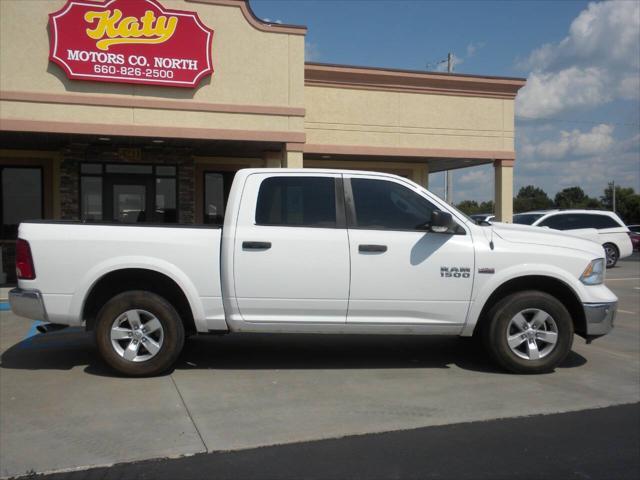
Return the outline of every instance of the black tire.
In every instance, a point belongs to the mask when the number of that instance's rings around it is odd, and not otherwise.
[[[619,259],[619,251],[615,244],[610,243],[606,243],[602,245],[605,250],[606,268],[614,268],[617,263]]]
[[[96,342],[100,353],[105,362],[115,370],[127,376],[138,377],[159,375],[169,369],[175,362],[182,350],[185,339],[184,327],[180,317],[173,306],[162,297],[152,292],[137,290],[122,293],[111,298],[102,308],[98,314],[95,328]],[[162,341],[159,349],[152,358],[142,361],[134,361],[126,359],[116,351],[111,339],[111,331],[115,321],[125,313],[133,310],[139,310],[148,312],[158,320],[162,328]],[[145,344],[140,342],[141,347]],[[122,342],[127,343],[126,339]]]
[[[564,360],[571,350],[574,332],[572,319],[568,311],[558,299],[546,293],[532,290],[519,292],[510,295],[499,302],[491,309],[481,332],[485,348],[497,363],[510,372],[524,374],[533,374],[550,372]],[[551,350],[543,358],[533,359],[522,358],[516,354],[508,344],[507,337],[512,327],[511,322],[518,313],[539,310],[547,313],[555,323],[557,330],[557,341],[551,348],[546,342],[535,343]],[[524,344],[528,341],[523,341],[524,348],[522,354],[527,355],[528,346]]]

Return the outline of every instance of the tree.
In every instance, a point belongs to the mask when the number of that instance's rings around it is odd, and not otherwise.
[[[597,199],[587,196],[581,188],[577,186],[566,188],[559,192],[555,196],[554,203],[557,208],[603,208]]]
[[[473,214],[478,213],[478,209],[479,207],[477,202],[473,200],[464,200],[456,205],[457,208],[464,213],[468,215],[472,215]]]
[[[494,212],[494,202],[491,200],[483,202],[479,204],[474,200],[466,200],[457,204],[456,207],[467,215],[480,214],[488,213],[489,214]]]
[[[616,212],[626,224],[636,224],[640,223],[640,195],[635,193],[634,188],[626,188],[618,186],[615,187],[616,197]],[[609,210],[613,210],[612,199],[612,189],[610,184],[605,190],[601,200],[603,208]]]
[[[543,190],[532,185],[527,185],[529,186],[521,187],[517,195],[514,199],[514,212],[517,213],[535,210],[545,210],[553,207],[553,202]]]

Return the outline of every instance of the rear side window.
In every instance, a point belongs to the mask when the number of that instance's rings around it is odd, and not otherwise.
[[[616,220],[606,215],[596,214],[590,214],[588,215],[584,215],[589,217],[589,223],[594,226],[587,228],[596,228],[600,229],[613,228],[620,228],[621,226]]]
[[[355,207],[355,217],[353,227],[368,229],[411,230],[426,230],[425,225],[430,221],[432,211],[437,208],[426,199],[413,191],[397,183],[383,180],[351,178],[351,185]]]
[[[336,214],[335,179],[330,177],[293,177],[285,176],[267,178],[261,183],[258,195],[256,211],[256,225],[336,228]]]
[[[539,224],[546,227],[562,230],[566,230],[592,228],[599,229],[621,227],[614,219],[606,215],[583,213],[570,214],[559,214],[548,218]]]

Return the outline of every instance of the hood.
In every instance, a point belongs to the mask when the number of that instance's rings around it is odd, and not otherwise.
[[[497,222],[492,224],[494,234],[507,241],[515,243],[530,244],[576,249],[592,254],[596,257],[602,258],[604,255],[602,246],[598,242],[583,238],[587,236],[590,238],[597,239],[597,231],[592,229],[580,231],[580,236],[573,235],[562,231],[540,227],[526,225],[499,223]]]

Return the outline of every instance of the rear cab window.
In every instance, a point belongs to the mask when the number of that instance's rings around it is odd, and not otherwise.
[[[277,176],[268,178],[261,182],[257,199],[255,218],[256,225],[297,227],[337,228],[335,177],[309,177]]]

